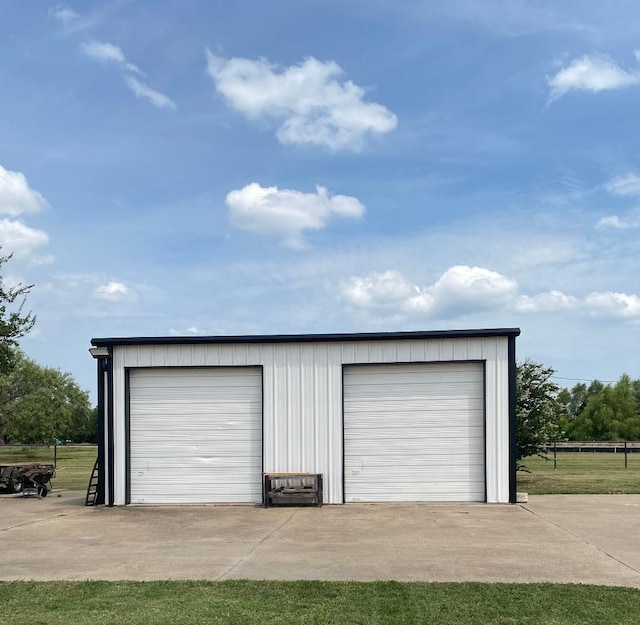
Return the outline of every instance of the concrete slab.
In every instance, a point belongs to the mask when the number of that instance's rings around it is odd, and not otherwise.
[[[109,508],[84,508],[81,493],[55,492],[45,499],[0,495],[0,579],[70,579],[144,580],[161,579],[294,579],[436,581],[574,582],[640,587],[640,552],[636,543],[640,513],[640,496],[606,496],[602,499],[578,496],[531,497],[529,504],[509,506],[473,504],[356,504],[318,508],[262,508],[251,506],[168,506]]]
[[[633,571],[640,571],[640,531],[640,495],[548,495],[532,497],[527,505],[522,506],[533,514],[562,529],[572,536],[599,550],[609,557],[624,563]]]
[[[15,527],[59,516],[67,516],[78,512],[82,512],[86,509],[84,505],[84,494],[72,491],[55,491],[46,497],[16,495],[0,494],[0,532]]]

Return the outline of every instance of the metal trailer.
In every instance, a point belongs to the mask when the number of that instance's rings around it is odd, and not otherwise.
[[[50,481],[55,475],[55,465],[34,463],[26,465],[0,465],[0,487],[3,487],[11,493],[36,494],[41,497],[45,497],[51,489]]]

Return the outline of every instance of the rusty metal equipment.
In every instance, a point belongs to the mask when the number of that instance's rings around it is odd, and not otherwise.
[[[23,495],[37,495],[44,498],[51,490],[51,480],[55,475],[55,465],[34,463],[26,465],[0,465],[0,485],[7,489],[11,493],[23,493]]]

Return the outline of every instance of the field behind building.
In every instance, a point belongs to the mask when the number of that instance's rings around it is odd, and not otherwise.
[[[535,456],[525,459],[522,463],[529,472],[519,471],[517,475],[517,488],[519,492],[526,492],[530,494],[640,494],[640,452],[627,453],[627,469],[623,452],[558,452],[554,468],[553,452],[548,452],[547,459]]]

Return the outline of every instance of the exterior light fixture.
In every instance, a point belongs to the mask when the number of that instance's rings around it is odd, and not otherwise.
[[[93,358],[102,358],[109,357],[110,355],[109,349],[106,347],[93,347],[88,349]]]

